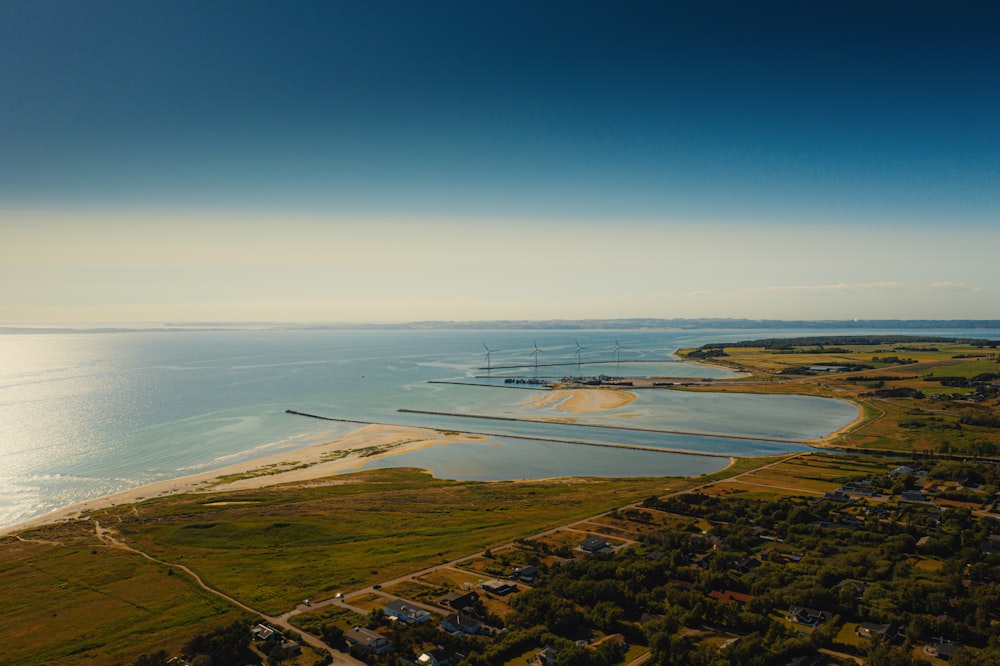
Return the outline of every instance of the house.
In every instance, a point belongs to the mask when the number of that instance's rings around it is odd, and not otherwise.
[[[591,535],[578,544],[578,548],[583,551],[589,553],[594,553],[613,552],[613,549],[605,539]]]
[[[510,579],[515,580],[530,584],[534,582],[540,572],[539,567],[534,565],[528,565],[514,570],[514,572],[510,575]]]
[[[922,491],[905,491],[900,494],[899,502],[926,502],[930,499],[924,495]]]
[[[790,606],[788,620],[803,625],[813,627],[821,625],[833,616],[830,612],[792,605]]]
[[[840,489],[843,493],[851,495],[857,495],[871,497],[877,495],[878,489],[870,480],[864,480],[846,484]]]
[[[941,638],[936,638],[933,642],[926,645],[921,650],[929,656],[936,657],[945,660],[949,660],[957,651],[964,646],[960,643],[949,641],[945,641]]]
[[[751,595],[745,594],[728,590],[721,591],[719,590],[714,590],[709,593],[710,597],[715,599],[721,603],[729,605],[735,605],[741,609],[754,597]]]
[[[425,610],[415,607],[404,600],[398,599],[385,605],[384,610],[385,617],[409,624],[421,624],[430,620],[430,614]]]
[[[890,471],[889,474],[890,477],[894,477],[903,474],[913,474],[915,470],[907,466],[900,466]]]
[[[440,600],[440,604],[459,611],[478,603],[479,599],[479,595],[475,591],[471,591],[463,593],[454,591],[448,593]]]
[[[532,657],[529,661],[538,666],[555,666],[557,662],[557,658],[560,651],[556,648],[551,646],[546,646]]]
[[[855,631],[856,635],[863,638],[872,639],[881,637],[891,641],[897,637],[898,633],[898,627],[893,624],[880,624],[864,622],[858,625]]]
[[[440,646],[435,649],[421,654],[416,658],[415,663],[419,666],[453,666],[467,657],[450,647],[442,647]]]
[[[440,623],[440,627],[447,632],[454,633],[477,634],[482,627],[482,623],[478,620],[462,614],[454,613],[445,617]]]
[[[490,593],[502,596],[518,591],[517,585],[499,580],[495,579],[494,580],[486,581],[479,584],[478,587]]]
[[[745,557],[741,558],[735,559],[731,562],[731,567],[740,573],[748,573],[754,569],[760,567],[762,563],[754,557]]]
[[[852,502],[852,500],[848,495],[841,490],[834,490],[836,491],[826,492],[823,497],[814,501],[830,501],[842,503]]]
[[[281,633],[276,629],[264,624],[256,624],[251,630],[252,640],[259,641],[280,641],[283,637]]]
[[[345,633],[345,638],[349,643],[369,652],[376,654],[383,654],[391,648],[390,642],[382,635],[363,627],[356,626],[350,631]]]

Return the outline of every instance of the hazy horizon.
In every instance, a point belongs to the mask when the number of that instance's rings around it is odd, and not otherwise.
[[[697,3],[683,2],[419,3],[305,1],[294,5],[189,1],[154,4],[99,0],[89,3],[5,3],[0,6],[0,90],[0,325],[82,322],[383,322],[716,317],[797,320],[908,319],[1000,319],[1000,86],[1000,44],[993,34],[1000,7],[976,2]]]

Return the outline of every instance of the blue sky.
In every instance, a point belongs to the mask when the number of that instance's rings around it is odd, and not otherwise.
[[[45,2],[0,2],[0,293],[0,322],[203,320],[367,320],[719,316],[810,319],[881,318],[1000,318],[1000,274],[992,250],[1000,239],[1000,42],[995,37],[1000,8],[990,2],[296,2]]]

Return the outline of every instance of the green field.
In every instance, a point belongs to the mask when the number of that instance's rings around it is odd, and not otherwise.
[[[129,663],[136,655],[161,649],[177,651],[202,626],[222,626],[246,615],[200,588],[188,577],[127,552],[105,546],[98,541],[89,523],[32,530],[28,543],[9,536],[0,540],[0,611],[9,639],[0,662],[14,664],[92,664]]]

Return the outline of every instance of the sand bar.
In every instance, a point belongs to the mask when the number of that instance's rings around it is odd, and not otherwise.
[[[558,389],[550,391],[539,397],[532,399],[529,404],[534,408],[538,408],[554,405],[557,410],[578,414],[591,413],[624,407],[634,401],[637,396],[633,393],[617,389],[603,388],[592,388],[588,389]]]

